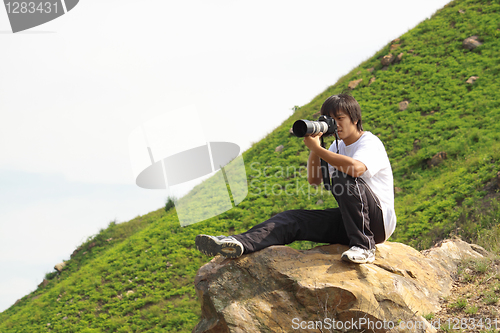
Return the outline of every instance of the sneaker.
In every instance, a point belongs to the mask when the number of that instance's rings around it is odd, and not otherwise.
[[[367,250],[356,246],[352,246],[351,248],[343,253],[341,258],[345,261],[352,262],[360,264],[365,263],[372,263],[375,259],[375,249]]]
[[[195,241],[198,250],[204,254],[208,256],[214,256],[220,254],[226,257],[231,258],[236,258],[242,255],[244,251],[243,244],[231,236],[222,236],[224,235],[217,236],[201,235],[197,235]]]

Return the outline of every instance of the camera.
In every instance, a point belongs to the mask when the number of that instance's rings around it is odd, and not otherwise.
[[[334,134],[337,136],[337,125],[335,119],[329,116],[325,115],[321,115],[317,121],[301,120],[297,120],[293,125],[292,130],[294,134],[298,137],[302,137],[314,135],[321,132],[323,133],[322,137],[327,136]]]

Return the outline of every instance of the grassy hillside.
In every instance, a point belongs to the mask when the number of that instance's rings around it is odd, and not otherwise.
[[[164,208],[122,224],[110,223],[109,227],[77,249],[62,273],[50,273],[46,276],[48,283],[24,298],[17,304],[0,314],[0,332],[190,332],[198,321],[200,310],[193,284],[195,273],[209,258],[196,251],[194,237],[200,233],[220,235],[239,233],[283,210],[300,208],[317,209],[337,206],[331,194],[307,184],[305,168],[309,152],[300,139],[290,135],[289,130],[296,119],[315,119],[322,103],[330,95],[345,91],[350,81],[363,79],[351,93],[361,104],[365,129],[379,136],[385,144],[393,167],[395,179],[398,225],[391,240],[403,242],[422,249],[453,233],[478,242],[495,236],[500,216],[496,178],[500,168],[500,1],[461,0],[452,2],[433,16],[385,47],[304,106],[298,108],[294,114],[274,131],[243,154],[249,185],[249,196],[237,207],[217,217],[182,228],[173,209],[165,212]],[[463,49],[462,40],[476,34],[482,45],[472,50]],[[384,68],[380,59],[390,53],[396,55],[403,54],[401,61]],[[428,164],[438,152],[447,152],[442,164],[432,167]],[[314,245],[308,242],[295,242],[292,247],[305,249]],[[401,112],[399,104],[408,101],[408,108]],[[472,76],[479,76],[473,84],[465,83]],[[278,145],[285,146],[282,152],[274,152]]]

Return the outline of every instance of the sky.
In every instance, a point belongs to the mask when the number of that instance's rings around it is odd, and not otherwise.
[[[446,4],[448,0],[342,0],[284,1],[202,0],[170,1],[106,0],[94,1],[82,0],[73,10],[55,20],[23,32],[12,34],[6,12],[0,7],[0,220],[0,313],[36,288],[56,264],[69,259],[72,252],[83,242],[113,221],[123,222],[163,207],[169,195],[180,197],[190,189],[182,186],[168,190],[150,190],[137,187],[129,151],[129,135],[138,126],[167,112],[182,112],[182,120],[165,127],[165,133],[175,133],[171,140],[172,146],[180,146],[194,135],[190,130],[190,123],[202,123],[206,141],[224,141],[236,143],[244,151],[270,133],[293,113],[292,107],[304,105],[391,41],[414,27]],[[195,120],[193,113],[178,110],[189,110],[194,106],[197,111]]]

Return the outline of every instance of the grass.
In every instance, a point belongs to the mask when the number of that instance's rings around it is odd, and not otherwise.
[[[449,307],[457,309],[464,309],[467,305],[467,300],[463,298],[461,298],[456,301],[456,302],[450,304]]]
[[[500,320],[499,312],[500,308],[498,304],[500,289],[500,252],[490,252],[490,254],[482,258],[464,260],[459,267],[457,274],[456,284],[451,295],[444,300],[442,310],[436,316],[443,323],[451,323],[451,326],[443,325],[438,332],[458,332],[456,322],[456,318],[465,318],[468,320],[472,320],[478,325],[473,329],[465,330],[468,332],[498,332],[494,329],[496,321]],[[479,238],[482,246],[490,248],[496,248],[496,245],[487,243],[484,238]],[[491,241],[494,237],[486,239]]]

